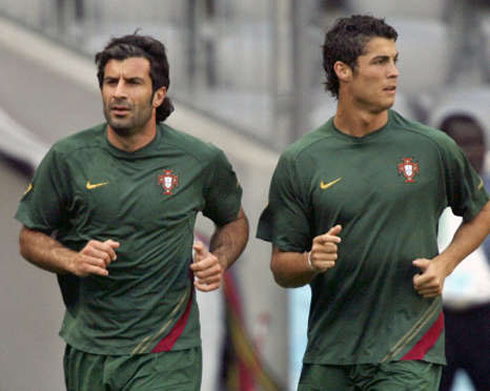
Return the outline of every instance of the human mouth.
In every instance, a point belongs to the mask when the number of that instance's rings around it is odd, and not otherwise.
[[[385,88],[382,90],[389,93],[395,93],[396,91],[396,86],[389,86]]]
[[[120,116],[125,115],[130,112],[130,107],[125,105],[113,105],[110,107],[111,113],[112,111],[115,115]]]

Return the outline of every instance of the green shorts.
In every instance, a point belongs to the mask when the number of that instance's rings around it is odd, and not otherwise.
[[[80,351],[67,345],[64,356],[64,362],[65,382],[67,391],[150,391],[199,391],[201,386],[202,366],[202,356],[200,347],[184,350],[136,355],[127,355],[117,356],[92,354]]]
[[[297,391],[415,391],[438,391],[442,370],[441,365],[418,361],[411,361],[407,360],[380,364],[368,364],[335,366],[329,365],[304,364]]]

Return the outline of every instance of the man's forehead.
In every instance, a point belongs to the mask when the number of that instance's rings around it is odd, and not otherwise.
[[[150,65],[149,60],[143,57],[130,57],[125,59],[110,59],[107,63],[105,67],[105,73],[111,73],[136,74],[140,76],[147,75],[149,76]]]

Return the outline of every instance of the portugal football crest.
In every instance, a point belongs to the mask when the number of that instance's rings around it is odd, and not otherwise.
[[[403,158],[401,163],[398,164],[398,172],[399,174],[404,176],[405,178],[405,183],[414,183],[415,181],[415,175],[419,173],[419,163],[413,161],[412,158]]]
[[[174,188],[178,186],[178,176],[173,173],[173,170],[169,169],[165,169],[163,174],[158,176],[158,182],[162,187],[164,191],[164,194],[169,195],[173,194],[172,191]]]

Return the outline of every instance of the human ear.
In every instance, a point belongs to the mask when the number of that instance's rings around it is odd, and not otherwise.
[[[333,67],[335,73],[336,73],[337,77],[340,81],[344,81],[344,82],[349,80],[352,74],[352,70],[350,66],[340,61],[336,61]]]
[[[160,106],[163,102],[166,96],[166,87],[162,87],[158,89],[157,89],[154,94],[153,97],[153,106],[156,108]]]

